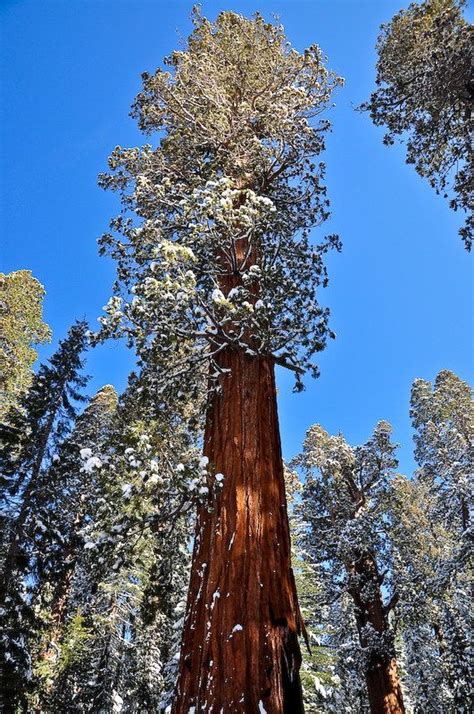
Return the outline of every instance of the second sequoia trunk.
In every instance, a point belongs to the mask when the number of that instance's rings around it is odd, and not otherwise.
[[[191,579],[183,637],[179,678],[173,712],[183,714],[193,710],[211,712],[280,713],[297,714],[303,710],[299,670],[301,659],[298,637],[302,625],[291,564],[289,530],[277,410],[273,359],[269,357],[253,357],[229,348],[219,355],[220,366],[232,371],[221,380],[222,391],[212,397],[207,416],[204,451],[213,470],[224,473],[223,489],[214,502],[200,508],[198,515]]]
[[[370,634],[380,638],[389,634],[388,615],[384,607],[380,587],[380,578],[375,560],[371,555],[367,554],[357,560],[350,572],[355,581],[350,590],[355,606],[357,627],[361,646],[364,651],[370,651]],[[393,653],[380,651],[372,646],[373,650],[367,663],[365,677],[370,708],[373,714],[405,714],[402,691],[398,674],[396,659]]]

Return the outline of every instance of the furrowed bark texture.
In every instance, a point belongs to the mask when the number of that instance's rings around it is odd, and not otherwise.
[[[280,713],[299,714],[303,709],[299,670],[301,659],[298,636],[302,626],[290,556],[290,540],[279,431],[273,360],[269,357],[251,357],[241,351],[228,348],[219,355],[220,366],[232,372],[222,378],[222,391],[212,397],[207,416],[204,451],[213,469],[224,474],[223,487],[215,502],[199,510],[188,603],[182,645],[179,677],[173,710],[174,714],[188,714],[191,707],[214,714],[235,712],[276,714]]]
[[[364,633],[367,626],[379,634],[387,632],[389,628],[386,609],[384,608],[380,586],[380,579],[376,564],[370,554],[362,557],[355,563],[354,570],[358,584],[351,588],[351,594],[356,607],[356,618],[361,646],[365,649],[370,646]],[[395,657],[373,652],[365,676],[369,702],[372,714],[404,714],[405,710]],[[367,583],[374,594],[370,599],[363,595],[363,588]]]

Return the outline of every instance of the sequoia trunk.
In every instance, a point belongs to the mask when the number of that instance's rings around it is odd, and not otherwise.
[[[51,610],[51,623],[48,635],[48,642],[43,653],[43,660],[53,660],[57,658],[59,653],[59,645],[62,639],[72,585],[76,561],[74,559],[67,562],[64,567],[57,584]]]
[[[41,657],[42,661],[56,661],[60,653],[60,646],[63,636],[76,567],[77,559],[77,554],[79,547],[79,539],[75,533],[64,551],[63,558],[63,567],[57,578],[57,582],[51,607],[51,620],[49,630],[47,634],[48,639],[44,650]],[[81,526],[83,519],[81,515],[77,515],[74,523],[76,530]],[[51,681],[47,691],[49,692],[52,686]]]
[[[389,661],[378,661],[366,674],[366,680],[370,707],[373,714],[404,714],[405,710],[403,703],[402,694],[398,674],[396,662],[392,657]]]
[[[199,510],[196,531],[192,570],[182,645],[179,677],[173,712],[179,714],[204,710],[212,714],[237,712],[249,714],[265,712],[272,714],[303,712],[302,694],[299,676],[301,658],[298,637],[302,625],[291,564],[289,530],[277,410],[273,359],[269,357],[252,357],[229,347],[218,355],[219,365],[231,372],[221,379],[222,392],[212,394],[207,416],[204,451],[213,470],[224,473],[223,488],[217,497]]]
[[[382,648],[374,648],[370,640],[370,633],[375,632],[376,636],[383,638],[389,636],[389,628],[386,608],[384,607],[380,587],[380,579],[376,563],[372,556],[367,554],[359,559],[350,570],[355,582],[350,591],[355,604],[357,625],[361,647],[367,651],[371,651],[365,674],[369,703],[372,714],[404,714],[405,710],[395,657],[391,653],[391,644],[388,637]]]

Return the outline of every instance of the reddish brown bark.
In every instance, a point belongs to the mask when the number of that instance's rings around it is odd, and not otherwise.
[[[231,370],[231,374],[222,378],[222,392],[212,397],[207,417],[204,451],[213,469],[224,474],[223,488],[216,500],[199,510],[186,619],[183,637],[179,677],[173,710],[174,714],[188,714],[191,707],[214,714],[235,712],[275,714],[285,712],[296,714],[303,711],[299,670],[301,659],[298,636],[302,626],[290,558],[290,541],[278,421],[273,360],[269,357],[250,357],[242,351],[228,348],[219,355],[220,366]]]
[[[367,554],[354,563],[350,569],[351,574],[354,578],[354,584],[350,590],[356,609],[356,618],[361,646],[365,649],[371,645],[367,640],[365,627],[369,626],[377,633],[381,635],[389,632],[389,628],[387,608],[383,604],[380,586],[380,578],[375,560],[371,555]],[[373,650],[365,674],[368,697],[372,714],[404,714],[405,710],[395,657]],[[370,597],[365,593],[371,593]]]
[[[52,660],[57,659],[59,652],[59,647],[63,634],[72,585],[76,562],[76,557],[68,550],[66,562],[58,580],[54,595],[51,611],[51,622],[48,634],[48,641],[45,649],[42,655],[42,659],[47,660]]]
[[[396,660],[393,658],[386,662],[377,664],[366,673],[366,680],[370,707],[373,714],[403,714],[405,711],[397,669]]]

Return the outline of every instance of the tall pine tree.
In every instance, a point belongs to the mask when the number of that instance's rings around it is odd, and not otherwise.
[[[41,544],[48,529],[47,521],[50,504],[54,496],[54,486],[48,479],[49,467],[61,443],[69,432],[76,415],[77,403],[84,399],[79,390],[85,386],[86,379],[82,374],[82,355],[86,342],[86,323],[78,322],[72,328],[48,363],[40,367],[29,390],[17,408],[8,413],[9,426],[2,426],[2,449],[0,455],[0,471],[6,497],[2,510],[2,550],[0,584],[1,637],[0,644],[1,680],[4,712],[15,712],[17,704],[26,707],[26,694],[31,678],[30,645],[37,635],[37,625],[31,605],[31,588],[34,588],[41,563]]]
[[[129,385],[107,427],[99,432],[99,439],[73,438],[74,443],[82,445],[75,457],[83,467],[75,468],[82,476],[85,515],[77,536],[82,545],[76,553],[68,597],[65,606],[61,641],[54,657],[41,667],[43,675],[52,674],[52,683],[44,699],[53,710],[62,711],[72,701],[85,711],[110,711],[133,710],[155,712],[169,699],[171,681],[176,664],[176,629],[181,618],[180,607],[188,577],[190,528],[196,503],[212,486],[213,479],[201,463],[192,428],[194,405],[185,407],[186,419],[179,415],[179,409],[163,410],[163,406],[149,395],[146,374],[131,377]]]
[[[94,463],[108,438],[117,404],[117,395],[113,386],[107,385],[94,395],[83,412],[76,420],[72,433],[61,445],[47,473],[48,487],[53,491],[42,521],[46,527],[41,550],[41,566],[35,591],[34,603],[44,618],[43,635],[36,654],[35,670],[40,676],[41,683],[38,688],[40,705],[51,690],[61,651],[75,570],[83,546],[82,529],[94,510],[93,495]],[[84,460],[80,456],[93,452],[96,456]]]

